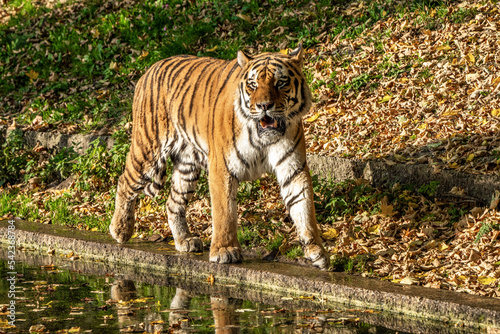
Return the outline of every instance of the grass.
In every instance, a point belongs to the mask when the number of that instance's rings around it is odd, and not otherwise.
[[[119,128],[131,120],[130,113],[134,83],[149,66],[160,59],[179,54],[190,54],[228,59],[234,58],[238,50],[251,47],[253,51],[273,51],[294,46],[301,40],[307,48],[317,44],[320,38],[334,38],[341,34],[341,38],[354,39],[381,19],[391,15],[402,17],[409,11],[437,8],[443,14],[447,8],[444,2],[413,0],[404,6],[398,1],[332,1],[321,0],[316,2],[275,0],[263,4],[255,0],[208,1],[192,2],[158,0],[121,4],[94,0],[86,2],[74,1],[48,8],[26,0],[18,0],[8,3],[9,8],[24,7],[0,28],[0,75],[5,79],[0,82],[1,107],[4,115],[13,115],[19,124],[31,124],[36,116],[41,116],[45,123],[59,128],[72,124],[79,126],[79,131],[88,132],[107,126]],[[353,90],[363,86],[372,78],[362,76],[351,83]],[[456,20],[466,20],[474,13],[455,11]],[[71,25],[60,25],[61,20],[70,21]]]

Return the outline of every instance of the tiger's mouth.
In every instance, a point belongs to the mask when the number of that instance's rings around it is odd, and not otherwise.
[[[274,118],[267,115],[266,115],[260,119],[257,120],[257,126],[259,134],[265,132],[272,131],[282,133],[286,132],[285,131],[285,123],[282,119],[278,118]]]

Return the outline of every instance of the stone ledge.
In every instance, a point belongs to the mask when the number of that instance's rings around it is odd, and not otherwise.
[[[246,259],[242,264],[232,265],[224,265],[208,262],[208,254],[198,255],[179,254],[169,245],[137,240],[124,244],[116,244],[108,234],[85,231],[79,231],[65,227],[39,224],[15,220],[16,245],[40,250],[55,249],[58,254],[73,252],[85,258],[103,261],[110,264],[128,265],[160,275],[172,273],[204,279],[211,273],[219,284],[235,284],[239,287],[290,295],[307,295],[351,307],[362,307],[434,321],[445,321],[464,324],[476,328],[500,328],[500,300],[416,286],[408,286],[341,273],[329,272],[322,272],[314,268],[252,259]],[[0,221],[0,242],[7,243],[8,220]]]

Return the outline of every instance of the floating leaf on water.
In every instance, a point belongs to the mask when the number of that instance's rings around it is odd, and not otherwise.
[[[213,274],[210,274],[206,280],[206,281],[210,283],[211,286],[213,286],[215,282],[215,278]]]

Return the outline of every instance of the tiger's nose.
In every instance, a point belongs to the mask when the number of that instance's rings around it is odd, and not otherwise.
[[[262,109],[260,110],[266,111],[270,109],[274,106],[274,103],[270,102],[263,102],[259,103],[256,103],[257,108]]]

